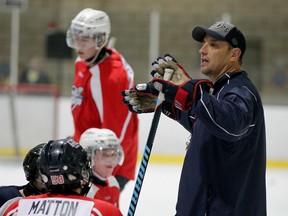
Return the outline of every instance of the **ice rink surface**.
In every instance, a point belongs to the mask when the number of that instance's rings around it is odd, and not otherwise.
[[[178,185],[181,169],[181,165],[171,164],[162,164],[150,163],[147,168],[146,174],[136,209],[135,216],[173,216],[175,213],[175,206],[177,198],[177,193]],[[268,216],[288,216],[288,169],[276,169],[267,169],[267,196]],[[0,160],[0,185],[19,185],[26,184],[23,170],[20,162],[15,162]],[[124,216],[127,215],[127,211],[130,203],[134,186],[134,181],[130,181],[126,186],[120,197],[120,208]]]

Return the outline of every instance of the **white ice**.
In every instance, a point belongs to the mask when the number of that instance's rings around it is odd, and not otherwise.
[[[171,216],[175,214],[175,207],[177,196],[178,185],[181,169],[181,165],[171,164],[162,164],[150,163],[147,168],[142,188],[134,216]],[[268,216],[288,216],[288,169],[271,169],[271,168],[267,170],[267,200]],[[2,161],[1,159],[0,164],[0,185],[21,185],[26,183],[23,170],[20,162]],[[124,190],[121,194],[120,203],[120,208],[124,216],[127,215],[128,207],[129,207],[135,182],[131,181],[126,186]]]

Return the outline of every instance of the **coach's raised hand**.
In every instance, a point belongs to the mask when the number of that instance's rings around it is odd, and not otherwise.
[[[153,84],[156,89],[164,93],[165,97],[165,101],[174,105],[177,109],[184,110],[188,110],[194,102],[196,100],[202,96],[203,92],[209,90],[212,85],[211,81],[205,80],[192,80],[190,76],[186,72],[177,62],[171,55],[167,54],[162,58],[158,58],[157,61],[153,62],[153,70],[150,74],[154,77],[152,81]],[[170,80],[168,81],[163,80],[164,74],[167,69],[172,69],[173,73]]]
[[[152,64],[153,69],[151,73],[151,75],[155,78],[163,79],[166,68],[167,69],[172,69],[173,71],[173,73],[170,79],[170,81],[176,85],[180,85],[185,82],[189,80],[191,80],[191,78],[183,68],[183,67],[179,65],[175,58],[170,55],[171,54],[166,54],[163,58],[161,57],[157,58],[157,61],[154,61]]]

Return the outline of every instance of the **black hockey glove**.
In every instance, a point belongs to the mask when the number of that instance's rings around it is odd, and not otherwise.
[[[152,64],[153,69],[151,73],[151,74],[154,78],[158,78],[161,79],[164,77],[165,69],[172,69],[173,71],[173,73],[170,79],[170,82],[174,83],[175,85],[179,85],[187,81],[192,79],[187,73],[170,54],[167,54],[163,57],[165,58],[159,57],[156,62],[155,60]]]
[[[138,114],[143,113],[155,112],[154,111],[156,104],[159,91],[154,88],[152,82],[147,82],[149,83],[144,83],[135,85],[135,87],[131,88],[132,89],[122,91],[122,95],[123,97],[122,101],[124,102],[131,112],[138,113]]]
[[[207,80],[192,80],[186,72],[177,62],[171,55],[167,54],[162,58],[158,58],[156,63],[154,61],[154,69],[151,73],[154,78],[152,81],[156,89],[163,92],[165,96],[165,101],[174,105],[176,108],[184,111],[189,109],[196,99],[197,100],[200,98],[204,91],[208,91],[212,87],[212,83]],[[172,69],[173,73],[170,81],[166,81],[161,78],[164,76],[165,70],[166,68]]]

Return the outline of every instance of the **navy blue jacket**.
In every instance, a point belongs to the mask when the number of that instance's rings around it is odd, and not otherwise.
[[[22,197],[21,193],[18,191],[24,188],[26,186],[16,186],[12,185],[14,186],[1,186],[0,189],[0,207],[6,202],[11,199],[17,197]]]
[[[266,140],[264,114],[261,99],[254,85],[248,78],[246,72],[233,72],[224,74],[214,85],[213,93],[203,93],[200,99],[196,101],[191,109],[185,112],[176,111],[177,115],[176,120],[186,128],[192,134],[183,165],[179,187],[178,199],[176,207],[176,216],[266,216],[266,188],[265,183],[266,161]]]

